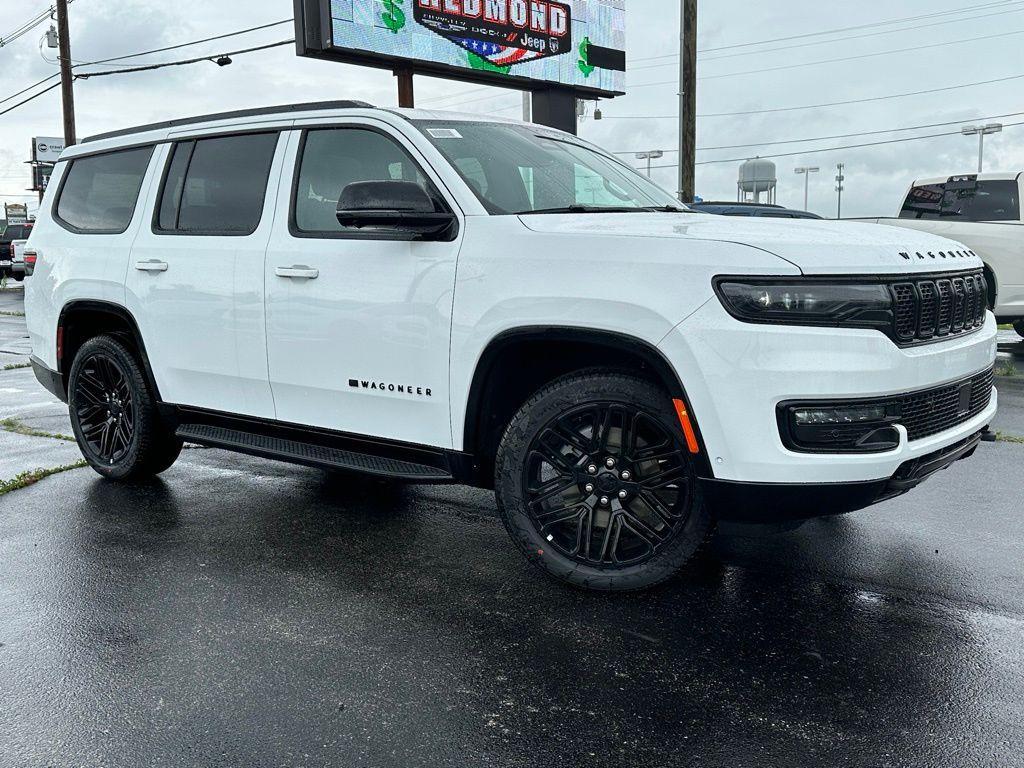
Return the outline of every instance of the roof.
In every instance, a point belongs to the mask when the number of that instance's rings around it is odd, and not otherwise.
[[[979,181],[1011,181],[1016,180],[1023,174],[1020,172],[993,172],[991,173],[981,173],[951,174],[946,176],[922,179],[918,179],[913,182],[915,186],[943,184],[947,183],[952,177],[957,176],[970,177],[975,178]]]
[[[295,112],[365,108],[374,108],[374,105],[365,102],[351,101],[337,101],[302,103],[216,113],[137,126],[96,135],[84,139],[81,143],[87,143],[152,131],[225,120],[246,118],[260,116],[284,115]]]

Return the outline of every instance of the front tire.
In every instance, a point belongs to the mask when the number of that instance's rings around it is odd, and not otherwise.
[[[702,499],[695,466],[668,394],[648,381],[627,374],[598,370],[569,375],[546,386],[521,407],[505,432],[496,459],[496,490],[500,515],[514,542],[529,561],[556,579],[587,590],[628,591],[650,588],[668,579],[696,555],[713,533],[713,520]]]
[[[102,476],[112,480],[127,481],[152,477],[171,467],[182,450],[182,442],[162,422],[157,411],[155,397],[135,356],[123,342],[111,336],[98,336],[86,342],[78,352],[72,365],[69,383],[69,409],[74,433],[83,455],[92,468]]]

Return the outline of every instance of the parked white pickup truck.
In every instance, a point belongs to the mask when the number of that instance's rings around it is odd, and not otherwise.
[[[1024,173],[992,173],[955,176],[915,181],[907,194],[898,218],[871,219],[878,223],[914,229],[940,235],[965,244],[984,260],[990,305],[1000,323],[1013,323],[1019,335],[1024,336],[1024,232],[1021,215],[1021,198],[1024,191]],[[942,253],[913,253],[916,260],[942,260]]]

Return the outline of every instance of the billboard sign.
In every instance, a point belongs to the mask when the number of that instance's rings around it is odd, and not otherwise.
[[[616,96],[625,92],[625,0],[295,0],[298,54],[391,69],[409,68],[421,73],[519,88],[566,87],[583,96]]]
[[[37,137],[32,140],[32,162],[55,163],[57,162],[61,153],[64,149],[64,139],[57,137]]]
[[[47,189],[54,167],[52,164],[37,164],[32,167],[33,177],[33,191],[43,192]]]
[[[5,217],[8,225],[20,224],[24,224],[28,222],[28,210],[26,204],[17,204],[5,203]]]

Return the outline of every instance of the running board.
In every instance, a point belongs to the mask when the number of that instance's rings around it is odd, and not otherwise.
[[[452,474],[444,469],[424,464],[352,451],[330,446],[204,424],[183,424],[176,431],[176,435],[187,442],[234,451],[251,455],[319,468],[343,470],[420,482],[449,482],[453,480]]]

